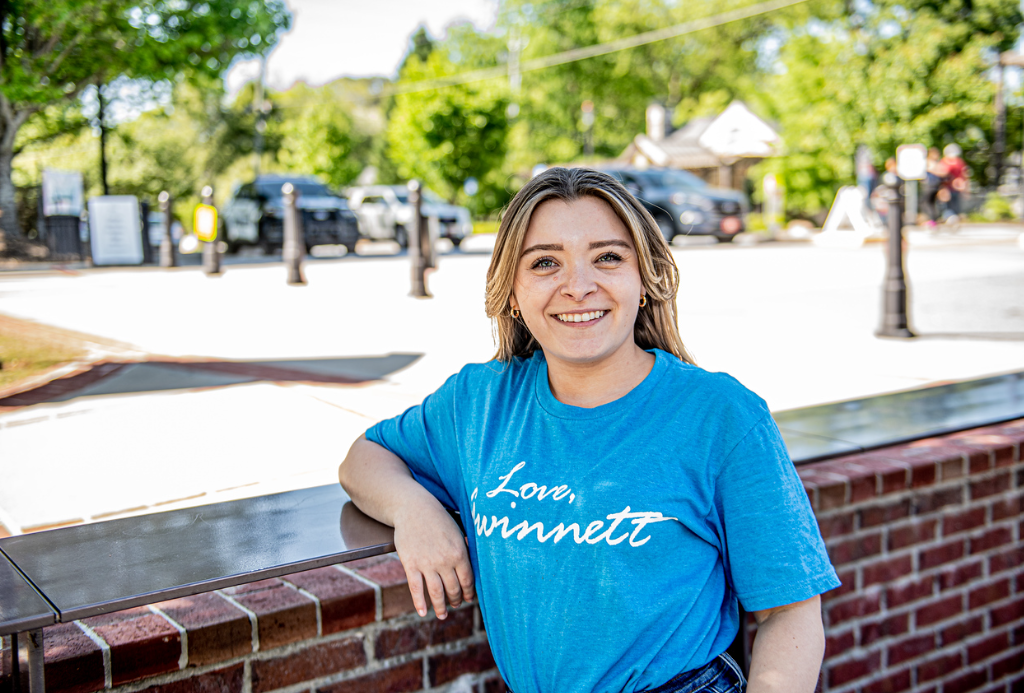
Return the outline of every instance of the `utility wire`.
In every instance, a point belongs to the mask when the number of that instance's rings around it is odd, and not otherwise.
[[[654,30],[604,43],[584,47],[520,62],[520,72],[534,71],[625,50],[768,13],[806,2],[809,0],[771,0],[761,3],[660,29]],[[416,93],[503,77],[507,77],[507,67],[502,66],[471,71],[447,77],[383,87],[380,96]]]

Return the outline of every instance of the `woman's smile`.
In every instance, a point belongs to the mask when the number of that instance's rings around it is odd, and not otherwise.
[[[593,325],[607,314],[610,311],[604,310],[596,310],[587,312],[574,312],[560,313],[553,315],[557,320],[561,322],[574,327],[579,326],[583,327]]]

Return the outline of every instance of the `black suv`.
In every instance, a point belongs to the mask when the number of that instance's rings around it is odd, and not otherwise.
[[[283,228],[284,206],[282,187],[285,183],[291,183],[299,193],[297,206],[301,214],[302,228],[307,250],[316,245],[344,245],[349,253],[354,253],[359,236],[357,217],[348,207],[347,200],[334,194],[316,178],[308,176],[278,175],[261,175],[252,182],[238,185],[222,212],[226,229],[226,240],[232,253],[242,244],[259,245],[268,253],[279,251],[283,244]]]
[[[746,196],[738,191],[710,186],[694,174],[676,169],[658,168],[639,169],[630,167],[601,168],[601,170],[617,179],[641,201],[655,219],[668,243],[677,235],[713,235],[722,242],[731,242],[737,234],[745,230],[744,214],[749,210]]]

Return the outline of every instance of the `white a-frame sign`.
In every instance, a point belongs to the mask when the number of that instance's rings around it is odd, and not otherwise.
[[[873,236],[877,237],[882,235],[884,230],[879,218],[867,205],[864,193],[858,186],[845,186],[838,191],[821,233],[814,241],[819,244],[852,247],[861,246],[865,239]]]

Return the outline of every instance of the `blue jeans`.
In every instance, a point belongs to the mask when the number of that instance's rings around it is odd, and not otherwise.
[[[723,653],[705,665],[697,669],[681,673],[662,686],[652,689],[647,689],[642,693],[744,693],[746,689],[746,681],[737,663],[727,653]]]

